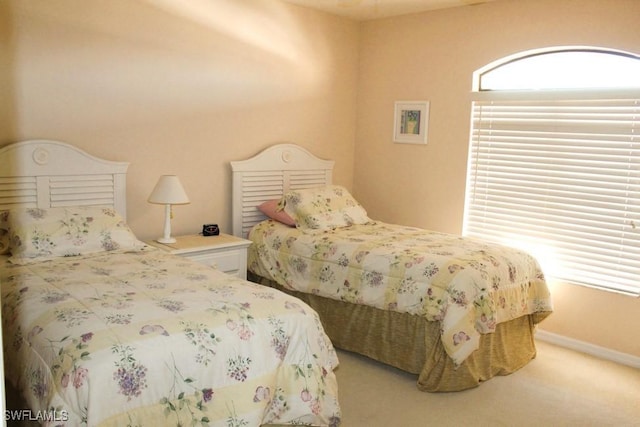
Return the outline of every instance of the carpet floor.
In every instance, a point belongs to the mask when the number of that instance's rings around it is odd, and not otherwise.
[[[415,376],[349,352],[338,351],[340,365],[336,371],[343,418],[342,427],[485,426],[533,426],[569,426],[592,427],[609,426],[622,427],[640,426],[640,370],[621,365],[547,343],[537,341],[538,357],[520,370],[508,376],[496,377],[474,389],[452,393],[427,393],[417,390]]]

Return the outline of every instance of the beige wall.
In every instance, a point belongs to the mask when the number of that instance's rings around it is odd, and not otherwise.
[[[356,154],[354,192],[372,216],[389,222],[404,223],[447,232],[460,233],[462,224],[469,129],[471,80],[473,71],[499,58],[528,49],[560,45],[579,45],[602,46],[640,53],[640,2],[635,0],[500,0],[490,3],[367,22],[361,27]],[[541,329],[640,357],[640,299],[562,284],[554,284],[552,289],[556,312],[541,324]],[[430,100],[429,142],[424,146],[392,143],[394,100]]]
[[[12,36],[13,28],[11,19],[10,8],[8,2],[0,1],[0,136],[12,139],[15,135],[15,115],[13,99],[14,89],[13,69],[12,65],[14,60],[12,45],[14,41]]]
[[[218,0],[214,1],[134,0],[87,1],[83,0],[4,0],[0,2],[0,42],[2,48],[0,79],[0,145],[31,138],[56,139],[71,143],[99,157],[131,162],[128,178],[128,217],[131,227],[142,238],[153,238],[162,233],[164,208],[145,202],[160,174],[179,174],[192,203],[174,208],[173,234],[199,232],[203,223],[218,222],[224,232],[231,230],[229,161],[247,158],[272,144],[287,141],[297,142],[321,157],[336,159],[335,181],[351,188],[353,178],[358,34],[358,23],[271,0]]]

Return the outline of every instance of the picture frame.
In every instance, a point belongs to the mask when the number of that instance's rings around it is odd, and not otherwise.
[[[393,141],[396,143],[422,144],[427,144],[429,107],[429,101],[397,101],[395,104],[394,129]]]

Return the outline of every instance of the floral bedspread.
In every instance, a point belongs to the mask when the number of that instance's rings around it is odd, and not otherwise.
[[[462,363],[479,345],[480,335],[495,331],[497,324],[528,314],[539,313],[534,319],[539,322],[552,311],[550,295],[542,272],[536,260],[526,253],[516,249],[468,238],[410,227],[381,223],[354,225],[319,234],[308,234],[268,219],[254,226],[249,237],[254,243],[249,252],[249,271],[272,280],[287,288],[338,300],[423,316],[428,320],[441,322],[441,338],[446,351],[456,364]]]
[[[258,426],[264,423],[318,425],[339,425],[340,419],[336,380],[333,371],[338,363],[337,356],[314,311],[300,301],[275,290],[254,284],[150,247],[137,253],[117,253],[60,259],[23,266],[10,265],[5,259],[0,259],[5,366],[6,378],[24,394],[33,412],[30,416],[45,421],[46,425],[154,426],[167,425]]]

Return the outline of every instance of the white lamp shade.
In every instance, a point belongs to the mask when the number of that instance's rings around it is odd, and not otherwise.
[[[162,175],[159,179],[156,185],[148,199],[148,203],[163,204],[185,204],[190,203],[189,199],[179,179],[176,175]]]

